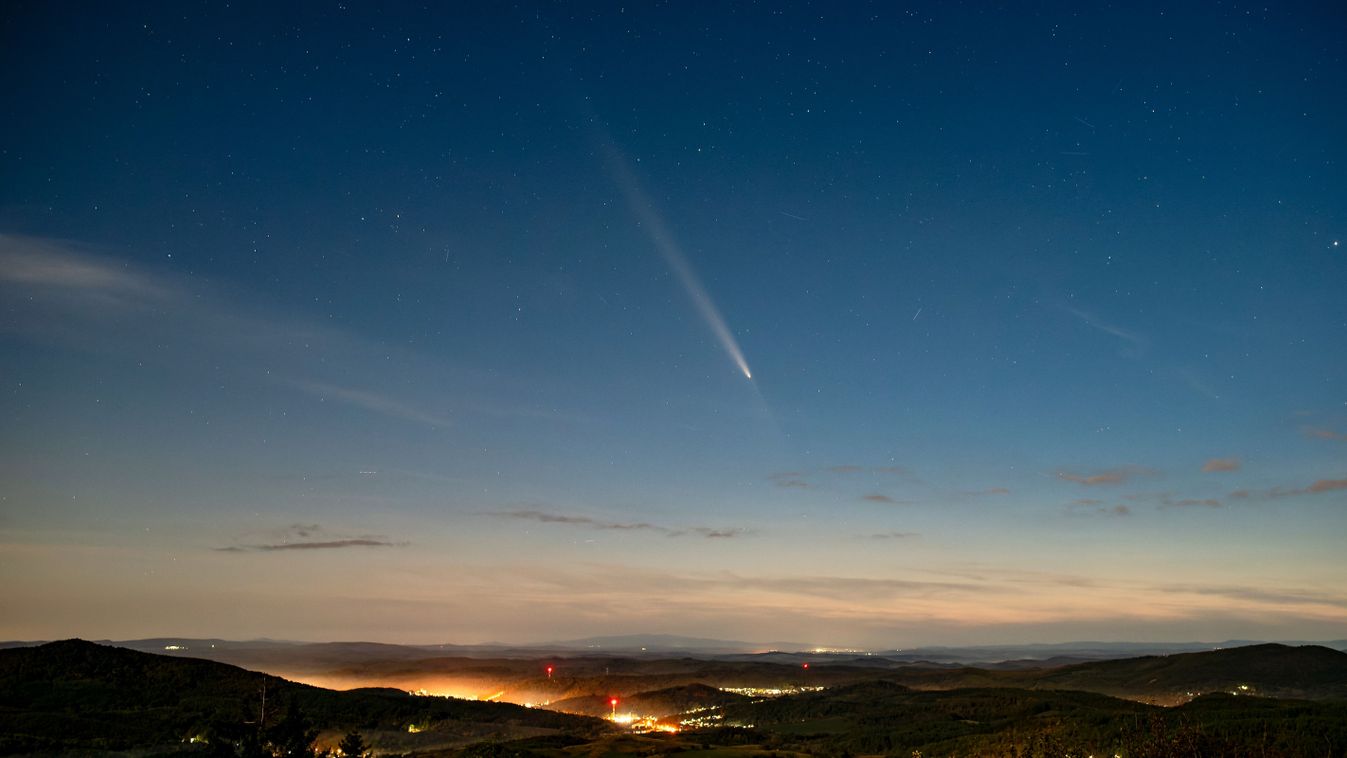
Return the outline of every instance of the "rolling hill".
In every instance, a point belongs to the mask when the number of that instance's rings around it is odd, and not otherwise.
[[[560,732],[594,734],[608,727],[598,720],[507,704],[412,696],[399,690],[369,689],[340,692],[313,687],[211,661],[161,656],[70,639],[34,647],[0,650],[0,752],[55,752],[71,750],[118,750],[132,747],[173,746],[208,733],[219,724],[255,723],[263,714],[263,696],[268,704],[267,723],[279,717],[291,701],[320,729],[425,734],[424,744],[452,744]]]
[[[1221,692],[1282,698],[1326,699],[1347,698],[1347,653],[1325,647],[1311,645],[1294,647],[1278,644],[1260,644],[1220,650],[1104,661],[1072,665],[1040,673],[1033,677],[1035,687],[1082,690],[1135,698],[1150,698],[1163,704],[1182,702],[1204,693]]]
[[[650,691],[640,692],[620,700],[618,710],[624,713],[630,712],[661,719],[695,710],[715,708],[749,702],[749,697],[702,684],[692,684]],[[562,712],[602,717],[610,713],[610,698],[602,695],[588,695],[552,702],[548,707]]]
[[[851,754],[997,756],[1121,755],[1126,756],[1340,756],[1347,750],[1347,703],[1339,701],[1316,702],[1207,694],[1179,707],[1165,708],[1089,692],[995,688],[916,691],[891,682],[877,681],[725,707],[724,724],[751,726],[755,741],[774,749],[833,755]]]

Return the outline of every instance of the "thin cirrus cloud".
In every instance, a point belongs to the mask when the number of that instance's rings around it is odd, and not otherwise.
[[[296,380],[289,383],[294,387],[321,400],[331,399],[378,414],[435,427],[446,427],[452,424],[448,417],[406,403],[392,397],[375,392],[323,383]]]
[[[1055,476],[1061,480],[1088,486],[1117,485],[1138,477],[1149,475],[1151,471],[1138,467],[1123,467],[1091,473],[1077,473],[1065,471],[1058,471]]]
[[[1067,506],[1067,512],[1072,515],[1116,517],[1123,517],[1130,516],[1132,512],[1129,506],[1120,504],[1109,506],[1103,500],[1088,498],[1075,500]]]
[[[825,470],[830,473],[846,475],[851,474],[864,474],[864,473],[905,476],[910,473],[906,467],[894,465],[876,466],[866,466],[854,464],[840,464],[827,467]]]
[[[1228,472],[1232,472],[1240,470],[1241,466],[1241,461],[1237,458],[1213,458],[1206,461],[1200,470],[1205,473]]]
[[[189,364],[205,350],[249,380],[285,387],[392,419],[443,428],[454,421],[441,401],[428,398],[454,397],[454,411],[494,417],[518,417],[568,423],[588,421],[585,416],[511,398],[495,376],[476,372],[469,366],[444,364],[408,350],[391,350],[354,334],[303,317],[302,313],[272,311],[250,304],[224,286],[130,263],[68,241],[0,234],[0,298],[15,305],[0,314],[0,329],[38,341],[77,345],[90,351],[123,353],[175,367]],[[389,388],[385,372],[358,371],[338,382],[327,380],[333,366],[389,366],[390,357],[404,376],[437,378],[434,392],[412,386]]]
[[[783,471],[769,475],[768,479],[780,487],[806,489],[815,486],[806,479],[806,475],[825,475],[830,474],[848,477],[865,474],[910,477],[911,473],[906,467],[894,465],[876,466],[867,466],[855,464],[838,464],[825,467],[821,469],[808,471]]]
[[[1341,620],[1347,617],[1341,592],[1275,586],[1225,587],[1216,585],[1102,581],[1097,578],[999,570],[976,571],[976,575],[951,575],[952,581],[931,581],[923,573],[905,576],[754,575],[735,572],[663,571],[627,565],[595,564],[590,565],[516,569],[510,583],[538,589],[530,596],[571,606],[590,603],[597,613],[607,612],[615,601],[647,611],[647,616],[670,612],[670,619],[711,609],[718,614],[747,614],[775,619],[798,613],[803,605],[833,625],[840,619],[861,618],[886,624],[913,620],[946,628],[989,623],[1050,623],[1083,618],[1133,619],[1138,609],[1172,619],[1202,619],[1216,612],[1234,612],[1249,615],[1284,611],[1289,604],[1306,617]]]
[[[726,539],[739,537],[748,534],[747,530],[735,528],[726,529],[722,529],[703,527],[693,527],[683,531],[689,534],[703,537],[709,539]]]
[[[1191,498],[1173,499],[1167,498],[1161,503],[1165,507],[1185,508],[1194,507],[1219,508],[1223,507],[1223,503],[1218,499],[1214,498]]]
[[[1314,494],[1331,491],[1347,489],[1347,479],[1328,480],[1317,480],[1307,488],[1306,492],[1310,494]]]
[[[292,524],[279,529],[255,533],[252,541],[240,540],[238,544],[215,548],[215,552],[232,553],[249,553],[322,551],[355,548],[380,548],[403,547],[409,543],[394,541],[379,535],[345,535],[331,531],[318,524]]]
[[[1347,478],[1341,479],[1323,479],[1317,480],[1307,486],[1295,488],[1279,487],[1262,490],[1252,490],[1242,489],[1231,492],[1228,497],[1232,499],[1278,499],[1288,497],[1315,495],[1334,491],[1347,490]]]
[[[784,488],[791,488],[806,489],[811,488],[811,484],[805,480],[800,472],[792,471],[785,471],[772,474],[767,478],[777,486]]]
[[[1341,593],[1307,589],[1276,589],[1215,585],[1183,585],[1159,585],[1155,589],[1163,593],[1204,595],[1274,604],[1319,605],[1332,605],[1341,606],[1347,602],[1347,598]]]
[[[834,598],[840,596],[851,596],[861,600],[892,596],[896,597],[934,593],[989,593],[992,588],[961,582],[944,582],[891,578],[810,576],[756,577],[733,576],[733,581],[743,587],[810,597]]]
[[[1194,369],[1188,368],[1181,368],[1176,371],[1177,377],[1188,387],[1198,393],[1203,395],[1212,400],[1220,400],[1222,395],[1215,389],[1202,377]]]
[[[1329,429],[1318,427],[1304,427],[1301,432],[1306,436],[1317,439],[1337,441],[1347,441],[1347,433],[1342,433]]]
[[[113,299],[169,298],[173,291],[150,277],[135,271],[127,266],[119,266],[79,250],[76,245],[64,241],[4,234],[0,234],[0,281],[12,286],[42,288],[51,291],[68,290]]]
[[[903,502],[881,493],[869,493],[861,497],[862,500],[869,502],[884,504],[900,504]]]
[[[297,346],[324,352],[352,349],[364,345],[354,338],[333,329],[247,308],[203,281],[155,271],[97,253],[68,241],[0,234],[0,287],[22,298],[23,309],[15,308],[10,314],[19,329],[27,328],[40,337],[52,331],[40,329],[35,317],[75,324],[79,330],[118,330],[110,334],[100,334],[99,341],[128,337],[117,344],[122,347],[142,344],[147,330],[168,343],[196,345],[206,338],[214,351],[225,349],[275,359],[293,354]],[[134,330],[126,330],[127,322],[110,316],[137,319]]]
[[[727,539],[745,536],[750,533],[747,529],[733,528],[716,528],[700,526],[679,528],[665,526],[642,521],[628,522],[602,520],[587,516],[557,513],[535,509],[516,509],[503,511],[485,511],[480,514],[504,519],[528,521],[539,523],[582,527],[602,531],[623,531],[636,532],[643,531],[655,533],[670,537],[696,536],[708,539]]]
[[[598,609],[606,608],[614,597],[656,613],[685,598],[700,598],[697,604],[673,609],[681,616],[697,608],[717,608],[721,614],[748,612],[775,619],[799,612],[802,603],[834,625],[838,619],[863,618],[886,624],[916,620],[924,625],[961,626],[990,623],[1051,623],[1084,618],[1133,619],[1138,612],[1171,619],[1203,619],[1220,612],[1253,615],[1284,611],[1292,604],[1305,617],[1342,621],[1347,615],[1341,592],[1274,586],[1230,587],[1099,580],[1095,578],[994,571],[960,581],[927,581],[922,575],[887,577],[799,575],[757,576],[728,572],[701,573],[648,571],[633,566],[594,566],[582,574],[571,568],[534,569],[526,581],[549,589],[566,588],[565,605],[596,598]],[[550,598],[558,593],[547,591],[536,594]]]
[[[979,490],[966,490],[959,493],[964,496],[975,497],[994,496],[1007,495],[1011,494],[1011,490],[1007,487],[997,486]]]
[[[302,542],[289,542],[269,544],[239,545],[216,548],[216,552],[239,553],[324,550],[365,547],[369,548],[392,547],[400,547],[408,544],[370,538],[351,538],[347,539]]]
[[[1147,348],[1147,339],[1139,334],[1105,322],[1099,319],[1095,315],[1067,306],[1066,310],[1088,326],[1122,340],[1128,346],[1124,353],[1132,357],[1138,357]]]

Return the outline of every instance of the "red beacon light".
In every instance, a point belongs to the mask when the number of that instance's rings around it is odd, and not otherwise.
[[[549,679],[552,678],[553,670],[553,666],[547,666],[546,669],[546,673]]]
[[[802,668],[806,670],[809,669],[810,664],[806,662],[802,664]]]

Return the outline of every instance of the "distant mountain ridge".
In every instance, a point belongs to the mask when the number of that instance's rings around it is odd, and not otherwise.
[[[757,642],[661,634],[625,634],[533,643],[457,643],[405,644],[358,641],[315,642],[270,639],[232,640],[217,638],[162,637],[124,640],[100,640],[96,642],[148,652],[213,657],[212,650],[291,651],[298,648],[333,659],[348,654],[406,659],[424,658],[426,653],[489,657],[514,655],[533,656],[544,653],[625,654],[683,653],[713,656],[780,656],[783,661],[796,657],[843,656],[862,655],[903,662],[968,663],[1030,662],[1047,660],[1076,661],[1207,651],[1264,644],[1295,646],[1317,645],[1347,652],[1347,639],[1320,641],[1286,640],[1229,640],[1221,642],[1169,642],[1161,643],[1084,641],[1003,645],[927,646],[870,650],[866,651],[796,642]],[[37,646],[48,641],[0,641],[0,649]]]
[[[666,634],[629,634],[591,637],[521,646],[544,649],[564,649],[588,651],[657,652],[694,651],[732,653],[763,652],[776,650],[799,651],[812,649],[816,646],[808,643],[782,642],[762,643],[694,637]]]

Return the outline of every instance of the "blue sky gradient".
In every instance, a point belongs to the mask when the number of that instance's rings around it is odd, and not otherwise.
[[[1347,615],[1347,297],[1343,10],[1323,4],[990,8],[982,4],[503,5],[463,8],[177,3],[128,8],[17,3],[0,23],[0,97],[11,115],[0,135],[0,538],[2,638],[192,635],[405,641],[523,641],[646,631],[880,647],[942,642],[1340,637]]]

